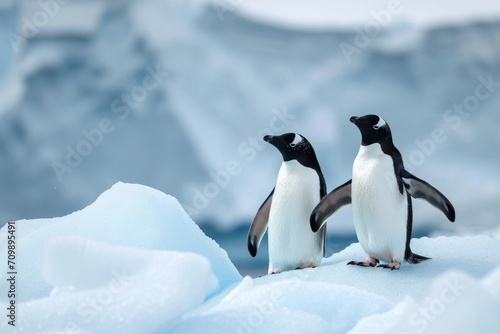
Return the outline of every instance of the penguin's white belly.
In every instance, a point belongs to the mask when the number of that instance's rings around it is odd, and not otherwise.
[[[296,160],[283,162],[279,172],[271,206],[268,226],[269,260],[269,272],[277,272],[319,265],[323,256],[323,245],[322,234],[312,232],[309,221],[311,212],[320,200],[320,184],[318,175],[315,170],[303,166]]]
[[[398,189],[397,180],[395,176],[392,158],[382,152],[380,144],[373,144],[368,146],[362,146],[354,162],[352,184],[352,197],[353,217],[357,236],[360,243],[367,254],[377,259],[389,262],[396,261],[402,264],[404,257],[406,240],[407,212],[408,214],[406,190],[401,194]]]

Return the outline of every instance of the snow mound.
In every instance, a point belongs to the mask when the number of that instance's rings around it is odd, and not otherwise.
[[[44,245],[56,237],[77,237],[81,239],[104,242],[112,245],[157,250],[170,250],[196,253],[208,258],[212,269],[219,283],[219,288],[212,293],[218,293],[234,282],[241,280],[241,276],[229,259],[226,252],[219,247],[217,243],[206,236],[184,211],[176,199],[157,190],[142,185],[118,183],[102,194],[94,203],[82,210],[61,218],[16,221],[17,255],[17,268],[19,276],[18,289],[23,292],[19,297],[19,302],[48,296],[52,288],[51,283],[62,284],[64,279],[74,280],[68,276],[56,278],[49,274],[50,281],[46,281],[43,275],[42,262]],[[59,254],[58,258],[70,259],[74,256],[80,256],[82,249],[73,248],[64,254]],[[102,258],[93,265],[105,268],[107,264],[106,258]],[[6,240],[6,227],[0,231],[0,240]],[[6,264],[5,253],[0,253],[0,261]],[[51,265],[50,257],[46,258],[48,269]],[[100,258],[100,254],[96,250],[95,259]],[[79,267],[81,263],[75,262],[74,266]],[[130,263],[126,257],[123,263]],[[6,285],[3,278],[0,284]],[[93,284],[91,281],[84,284]],[[3,294],[0,298],[6,298]]]
[[[418,265],[404,264],[398,272],[379,268],[363,268],[345,265],[350,260],[363,259],[365,253],[357,243],[324,260],[321,267],[286,272],[253,279],[245,277],[242,282],[183,316],[181,321],[170,330],[174,333],[187,333],[196,332],[196,328],[203,328],[209,333],[217,333],[228,329],[240,333],[345,333],[351,330],[355,333],[367,333],[421,332],[427,329],[432,332],[458,332],[462,328],[472,332],[493,332],[499,328],[497,316],[500,306],[500,241],[484,236],[470,237],[447,237],[414,239],[412,243],[413,251],[434,258]]]
[[[236,292],[230,299],[226,298],[213,308],[193,315],[172,329],[172,333],[193,333],[198,328],[208,328],[207,333],[220,333],[226,331],[230,328],[239,333],[269,332],[284,333],[344,333],[351,328],[362,318],[374,313],[383,312],[392,308],[393,304],[385,298],[353,288],[324,282],[310,282],[297,279],[289,280],[279,280],[273,283],[252,287],[250,278],[246,277],[231,293]],[[299,276],[300,272],[293,272]]]
[[[439,333],[458,332],[497,333],[500,323],[500,240],[486,236],[422,238],[412,240],[412,251],[433,258],[418,265],[404,264],[397,272],[379,268],[364,268],[345,265],[349,260],[361,260],[366,256],[358,243],[354,244],[324,260],[320,267],[286,272],[253,279],[249,277],[242,279],[224,251],[212,240],[206,237],[182,209],[174,198],[146,186],[118,183],[83,210],[62,218],[16,221],[17,319],[16,327],[0,321],[0,333],[272,333],[366,333],[420,332]],[[7,310],[6,276],[1,276],[0,308]],[[5,263],[5,248],[1,247],[0,262]],[[5,227],[0,230],[0,241],[7,237]]]
[[[217,280],[210,268],[210,262],[204,257],[194,253],[165,251],[155,251],[109,245],[82,239],[64,237],[54,239],[46,243],[44,254],[44,275],[48,283],[55,286],[49,297],[21,303],[18,308],[19,319],[14,332],[36,333],[40,332],[103,333],[154,333],[169,326],[180,315],[203,302],[209,293],[217,287]],[[0,328],[4,330],[13,328],[2,321]]]
[[[354,334],[371,332],[382,333],[393,333],[397,332],[416,333],[497,333],[500,328],[500,289],[500,267],[484,279],[477,280],[470,276],[459,272],[451,272],[444,274],[433,282],[431,290],[426,298],[418,303],[409,298],[397,305],[389,312],[368,317],[359,322],[350,333]]]

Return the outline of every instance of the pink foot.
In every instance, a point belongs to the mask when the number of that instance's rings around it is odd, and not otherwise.
[[[385,268],[393,270],[399,270],[400,266],[400,263],[396,261],[393,261],[393,262],[389,264],[379,265],[377,267]]]
[[[366,267],[375,267],[379,262],[379,260],[374,258],[370,256],[368,259],[363,262],[353,261],[348,262],[347,265],[354,265]]]

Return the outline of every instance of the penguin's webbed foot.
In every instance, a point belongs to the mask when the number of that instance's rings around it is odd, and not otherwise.
[[[376,267],[380,267],[385,269],[398,270],[399,270],[400,266],[400,263],[395,261],[391,262],[393,263],[387,264],[381,264]]]
[[[346,264],[349,265],[355,265],[365,267],[375,267],[379,262],[379,260],[372,257],[370,257],[365,261],[351,261]]]

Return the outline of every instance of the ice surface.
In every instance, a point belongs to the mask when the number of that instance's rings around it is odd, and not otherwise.
[[[272,331],[283,333],[300,333],[305,322],[312,325],[307,331],[314,333],[345,333],[352,329],[354,333],[368,333],[421,332],[424,328],[437,333],[463,328],[473,332],[493,333],[498,330],[498,312],[500,305],[498,283],[500,275],[500,242],[487,236],[480,236],[471,238],[455,237],[423,238],[412,241],[414,251],[433,258],[418,265],[404,264],[398,272],[377,268],[363,268],[345,265],[350,260],[361,260],[365,257],[358,243],[354,244],[343,251],[324,260],[321,267],[288,272],[252,279],[246,277],[240,284],[183,316],[183,320],[171,330],[176,333],[196,332],[196,328],[210,328],[210,333],[216,333],[232,327],[242,333],[266,333]],[[277,320],[279,325],[274,324],[271,320]]]
[[[18,273],[23,279],[18,281],[19,287],[23,292],[20,296],[21,302],[48,296],[52,286],[42,276],[43,249],[47,242],[56,237],[75,237],[104,242],[114,245],[133,247],[155,250],[171,250],[197,253],[208,258],[219,283],[219,288],[212,293],[220,292],[233,282],[239,281],[241,277],[224,250],[204,234],[194,222],[189,218],[176,199],[152,188],[134,184],[118,183],[102,194],[94,203],[82,210],[67,216],[53,219],[25,220],[16,222],[18,243]],[[0,235],[1,240],[6,240],[6,229],[2,228]],[[0,258],[3,264],[6,255],[2,250]],[[105,258],[99,262],[104,268],[106,264]],[[78,248],[72,250],[78,255]],[[60,257],[70,256],[63,253]],[[75,262],[75,266],[81,265]],[[1,284],[5,284],[3,278]],[[59,284],[63,282],[53,281]],[[57,279],[49,276],[53,280]]]
[[[86,208],[63,218],[16,221],[17,311],[17,323],[14,329],[5,321],[0,323],[1,333],[111,333],[218,333],[225,332],[248,333],[347,333],[420,332],[424,330],[435,333],[465,330],[469,332],[496,333],[500,325],[500,240],[486,236],[422,238],[411,240],[412,251],[433,258],[418,265],[404,264],[398,271],[347,266],[347,261],[364,259],[365,255],[358,242],[322,261],[321,267],[290,271],[256,278],[241,277],[222,249],[203,234],[174,198],[149,187],[133,184],[118,183]],[[1,271],[0,308],[6,309],[7,295],[5,271]],[[0,230],[0,240],[6,240],[6,227]],[[5,263],[5,251],[1,250],[0,263]]]
[[[48,283],[54,287],[50,296],[18,304],[18,318],[15,332],[4,320],[0,324],[1,333],[22,332],[32,333],[45,332],[53,332],[126,333],[155,333],[173,323],[178,316],[201,303],[217,286],[217,281],[211,269],[210,262],[204,257],[195,253],[168,251],[157,251],[115,246],[83,239],[66,237],[52,239],[46,243],[44,254],[44,275]]]
[[[345,286],[323,282],[308,282],[307,278],[295,273],[302,280],[277,277],[274,282],[261,285],[233,296],[229,301],[225,299],[219,304],[209,310],[205,310],[199,314],[194,313],[172,330],[173,333],[187,333],[196,332],[196,328],[208,328],[208,333],[218,333],[226,331],[230,328],[242,333],[259,332],[298,333],[302,332],[313,333],[344,333],[351,328],[361,319],[367,315],[387,311],[394,305],[385,298],[357,289]]]
[[[497,333],[500,329],[500,298],[498,294],[500,283],[500,268],[483,279],[476,279],[459,272],[448,272],[435,279],[427,296],[418,303],[409,298],[395,306],[391,311],[371,316],[361,320],[350,333],[354,334],[371,332],[380,333],[445,333]]]
[[[412,265],[404,263],[399,271],[382,270],[379,268],[374,271],[366,268],[345,265],[352,260],[364,260],[366,255],[358,243],[353,244],[342,251],[323,260],[322,266],[313,270],[302,270],[310,280],[326,281],[351,286],[381,295],[392,300],[398,301],[408,295],[416,298],[421,297],[425,292],[430,280],[448,270],[457,270],[478,278],[484,277],[500,265],[500,253],[498,249],[500,242],[487,236],[478,236],[474,237],[446,237],[413,239],[411,243],[412,249],[415,253],[432,258],[417,265]],[[264,276],[258,282],[273,282],[274,276]],[[285,278],[292,278],[295,272],[286,272],[282,274]]]

